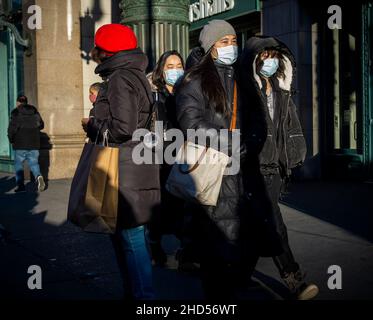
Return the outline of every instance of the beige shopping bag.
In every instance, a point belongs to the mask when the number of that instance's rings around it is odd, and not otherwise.
[[[92,232],[102,232],[113,233],[115,230],[118,211],[119,179],[119,148],[106,147],[100,146],[95,146],[93,158],[96,160],[92,163],[88,179],[87,190],[85,198],[85,205],[92,214],[93,218],[90,223],[84,230]]]
[[[196,202],[203,205],[207,205],[216,206],[220,191],[223,175],[230,158],[225,154],[216,150],[188,142],[186,142],[181,148],[178,153],[175,164],[172,168],[166,184],[167,190],[172,194],[185,200]]]
[[[72,182],[69,200],[68,213],[68,219],[88,232],[111,233],[115,232],[116,223],[118,211],[119,178],[119,148],[106,147],[87,143],[84,147],[81,157]]]

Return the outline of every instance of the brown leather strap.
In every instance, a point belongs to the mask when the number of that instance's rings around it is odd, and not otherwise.
[[[233,109],[231,121],[229,130],[231,131],[235,129],[236,129],[237,119],[237,85],[235,80],[234,85],[233,103]]]
[[[234,85],[233,104],[233,109],[231,121],[229,130],[231,131],[235,129],[236,129],[237,117],[237,85],[235,80]],[[208,147],[207,146],[201,154],[200,157],[196,163],[188,170],[182,170],[180,165],[178,166],[181,173],[186,174],[188,174],[197,169],[206,153],[208,149]],[[187,146],[187,142],[184,143],[184,147],[186,150]]]
[[[188,174],[197,169],[200,164],[205,156],[208,149],[208,147],[205,147],[198,160],[197,161],[190,169],[186,170],[182,170],[181,165],[177,166],[179,167],[179,171],[183,174]],[[184,163],[185,161],[185,153],[187,146],[187,140],[184,144]]]

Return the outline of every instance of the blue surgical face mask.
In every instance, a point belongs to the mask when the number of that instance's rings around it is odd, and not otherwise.
[[[218,56],[217,59],[218,62],[227,65],[231,65],[237,60],[238,54],[238,48],[237,46],[229,45],[229,46],[218,48],[217,49]]]
[[[275,74],[277,71],[279,66],[279,62],[278,58],[269,58],[265,59],[262,67],[260,71],[260,72],[263,76],[268,78]]]
[[[169,69],[165,71],[164,70],[165,76],[165,80],[166,84],[171,85],[169,86],[174,86],[178,79],[184,74],[184,70],[182,69]]]

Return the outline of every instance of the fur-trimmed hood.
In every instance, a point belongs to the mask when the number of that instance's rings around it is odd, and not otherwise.
[[[151,87],[152,92],[157,92],[159,90],[155,84],[154,84],[152,79],[153,75],[153,72],[151,72],[147,74],[146,77],[149,82],[149,83]]]
[[[262,82],[259,75],[256,72],[256,60],[261,52],[267,49],[276,49],[284,55],[285,72],[285,79],[278,78],[278,83],[280,88],[290,92],[294,92],[293,84],[293,80],[295,76],[296,68],[295,60],[293,55],[289,49],[284,43],[277,39],[273,37],[259,36],[251,37],[246,43],[241,58],[241,66],[243,70],[249,70],[249,76],[253,78],[258,85],[259,89],[263,88],[262,87]]]

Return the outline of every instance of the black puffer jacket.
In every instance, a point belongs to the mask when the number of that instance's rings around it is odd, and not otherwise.
[[[250,232],[257,227],[249,208],[245,191],[242,170],[237,175],[224,175],[217,206],[199,206],[191,203],[187,203],[187,211],[193,213],[195,229],[195,240],[199,243],[198,247],[202,259],[207,259],[211,257],[229,262],[241,260],[256,251],[260,251],[259,247],[263,244],[262,239],[249,237],[254,233]],[[176,91],[176,110],[179,126],[185,133],[187,129],[194,129],[207,130],[212,128],[217,129],[228,129],[231,119],[212,109],[207,98],[202,91],[200,76],[195,77],[180,84]],[[216,69],[230,102],[232,103],[235,74],[234,67],[215,64]],[[238,100],[237,129],[242,128],[248,124],[243,109],[248,107],[242,104],[240,84],[238,80]],[[246,159],[246,151],[241,149],[241,168]],[[264,255],[273,255],[276,251],[268,252]],[[256,177],[261,175],[256,167],[257,173]],[[262,220],[266,220],[263,214]],[[263,232],[260,236],[265,236]]]
[[[199,46],[193,48],[187,58],[185,65],[185,69],[188,70],[200,62],[203,57],[205,53],[203,48]]]
[[[152,79],[153,73],[149,73],[147,76],[153,94],[153,98],[155,102],[155,107],[157,111],[157,120],[163,122],[163,126],[164,130],[169,130],[177,127],[176,111],[175,102],[175,96],[168,91],[166,87],[159,88],[153,83]]]
[[[39,113],[35,107],[27,104],[23,104],[13,110],[11,114],[11,118],[8,129],[8,137],[10,142],[15,150],[40,150],[40,132],[44,127],[44,123]]]
[[[132,158],[132,151],[139,142],[132,141],[132,135],[137,128],[144,128],[151,112],[153,100],[150,87],[145,74],[148,61],[144,53],[139,49],[129,51],[123,51],[118,53],[106,60],[96,68],[96,72],[105,80],[105,84],[100,91],[95,104],[96,115],[88,121],[87,132],[91,140],[95,141],[97,134],[102,141],[102,134],[105,130],[109,130],[109,141],[112,146],[120,147],[119,172],[119,187],[120,191],[119,206],[118,228],[130,228],[148,223],[153,212],[160,205],[160,192],[159,169],[157,164],[135,164]]]
[[[277,39],[270,37],[251,37],[246,44],[241,59],[241,75],[247,83],[251,82],[254,89],[246,91],[248,101],[256,99],[258,104],[265,114],[266,123],[268,131],[264,146],[259,156],[262,174],[275,174],[279,173],[285,176],[291,175],[291,169],[300,165],[304,162],[306,154],[306,145],[299,119],[297,113],[295,105],[291,97],[294,91],[292,86],[296,68],[294,58],[287,46]],[[272,85],[274,100],[274,107],[275,111],[273,121],[271,118],[268,110],[265,89],[265,81],[256,73],[255,64],[258,54],[269,48],[273,48],[281,52],[285,58],[285,79],[273,77],[270,80]]]

